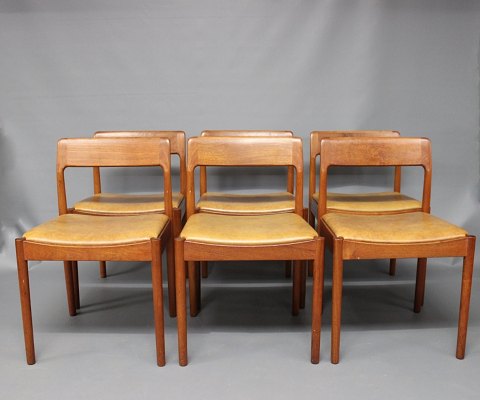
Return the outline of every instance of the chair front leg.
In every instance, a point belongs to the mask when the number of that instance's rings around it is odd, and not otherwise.
[[[31,308],[30,291],[29,285],[28,262],[24,259],[23,244],[23,239],[16,239],[16,246],[17,264],[19,285],[21,306],[23,326],[26,355],[27,364],[32,365],[36,363],[35,354]]]
[[[159,239],[151,239],[152,257],[151,265],[152,275],[153,306],[154,316],[155,333],[156,345],[156,350],[157,366],[165,366],[165,350],[164,327],[163,296],[162,273],[161,246]]]
[[[187,342],[187,322],[186,299],[186,276],[184,256],[184,239],[176,238],[175,241],[175,268],[176,290],[177,320],[178,343],[179,365],[184,366],[188,365]]]
[[[343,239],[335,239],[333,247],[333,266],[332,289],[332,311],[331,334],[331,363],[335,364],[339,363],[340,338],[342,302],[343,276]]]
[[[319,363],[320,357],[321,318],[322,318],[324,279],[324,241],[318,237],[317,242],[317,253],[315,258],[313,261],[313,276],[312,299],[312,317],[311,340],[311,362],[315,364]]]
[[[465,355],[467,331],[468,325],[469,311],[471,292],[474,261],[475,241],[475,237],[471,236],[467,238],[468,241],[467,254],[463,261],[462,283],[461,290],[461,295],[458,328],[456,354],[457,359],[463,359]]]

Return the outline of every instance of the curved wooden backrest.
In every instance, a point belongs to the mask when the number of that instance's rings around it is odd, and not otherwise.
[[[169,138],[148,138],[81,138],[59,139],[57,146],[57,183],[59,214],[67,213],[67,204],[64,173],[65,168],[72,167],[127,167],[150,166],[160,166],[164,172],[164,187],[165,211],[168,216],[172,217],[171,178],[170,147]]]
[[[302,216],[303,204],[303,157],[302,142],[300,138],[286,137],[254,137],[250,136],[236,137],[197,137],[189,139],[187,146],[188,151],[187,162],[187,216],[192,215],[195,210],[194,169],[198,166],[288,166],[295,168],[296,177],[295,200],[295,212]]]
[[[200,136],[205,137],[293,137],[293,132],[289,131],[254,130],[204,130]],[[200,169],[200,195],[203,195],[207,190],[207,180],[206,167],[201,166]],[[287,181],[287,192],[293,193],[293,189],[294,181],[293,177],[294,173],[292,168],[288,168]]]
[[[312,131],[310,135],[310,146],[309,191],[309,197],[310,199],[316,190],[316,158],[320,156],[321,143],[322,139],[340,137],[400,137],[400,133],[398,131],[388,130],[347,130],[345,131]],[[395,167],[394,184],[394,192],[400,192],[401,182],[401,170],[399,167]]]
[[[431,148],[431,143],[429,139],[404,137],[396,138],[364,137],[360,138],[345,137],[341,138],[328,138],[321,141],[320,160],[320,197],[319,208],[322,215],[326,210],[327,186],[327,175],[329,166],[420,166],[424,168],[424,180],[423,185],[422,208],[423,212],[429,212],[430,208],[431,178],[432,171]]]
[[[97,138],[164,138],[169,139],[170,143],[170,153],[178,155],[179,159],[180,177],[180,192],[185,195],[186,191],[186,173],[185,169],[186,155],[186,136],[184,131],[99,131],[94,133],[93,137]],[[94,193],[101,193],[101,188],[100,171],[98,167],[94,167]]]

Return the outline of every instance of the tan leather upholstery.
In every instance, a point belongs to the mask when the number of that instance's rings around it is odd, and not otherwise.
[[[397,192],[384,192],[372,193],[352,194],[330,193],[327,193],[327,211],[363,212],[396,212],[412,210],[421,210],[422,206],[421,202],[417,200]],[[314,193],[313,198],[318,204],[319,198],[319,193]]]
[[[317,232],[312,228],[299,216],[293,213],[289,213],[248,216],[242,216],[224,215],[205,213],[198,213],[191,216],[188,220],[180,235],[181,237],[191,241],[216,244],[237,245],[264,245],[296,242],[306,240],[310,240],[317,236]]]
[[[150,240],[157,237],[165,226],[168,220],[167,216],[163,214],[137,215],[135,216],[94,216],[78,214],[65,214],[54,219],[37,226],[24,234],[24,238],[29,241],[41,243],[61,245],[112,245],[134,243]]]
[[[163,194],[125,194],[99,193],[78,202],[73,206],[76,212],[88,214],[125,214],[132,213],[136,214],[145,213],[160,212],[164,211],[164,199]],[[179,208],[183,198],[182,193],[172,193],[172,202],[173,208]]]
[[[201,196],[197,205],[200,211],[213,213],[258,214],[285,212],[290,212],[294,210],[294,195],[288,192],[284,192],[261,194],[233,194],[213,192],[208,192]]]
[[[412,243],[436,241],[452,239],[466,236],[467,232],[465,230],[429,214],[421,212],[408,213],[391,215],[357,215],[334,213],[327,213],[321,218],[337,237],[342,237],[347,240],[352,240],[366,242],[389,243]]]

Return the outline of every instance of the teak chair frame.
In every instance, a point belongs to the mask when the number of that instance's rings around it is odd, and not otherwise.
[[[165,213],[170,218],[159,235],[149,240],[125,244],[107,245],[63,244],[40,243],[21,238],[16,239],[17,264],[27,364],[35,364],[35,356],[28,267],[28,260],[46,261],[63,261],[66,285],[68,309],[70,316],[75,316],[77,312],[75,297],[73,262],[102,260],[121,261],[142,261],[151,262],[157,362],[159,366],[165,365],[164,321],[163,304],[162,269],[161,253],[167,247],[167,257],[172,258],[173,253],[171,225],[172,211],[170,168],[170,145],[168,139],[80,139],[60,139],[57,146],[57,161],[56,172],[59,216],[69,213],[67,202],[64,171],[70,167],[98,167],[157,166],[162,168],[164,172]]]
[[[320,221],[321,217],[328,211],[327,202],[327,198],[319,197],[319,204],[312,196],[320,186],[320,173],[317,182],[317,160],[320,156],[321,146],[321,141],[326,138],[345,137],[359,138],[368,137],[400,137],[400,132],[393,130],[345,130],[343,131],[312,131],[310,134],[310,153],[309,176],[309,220],[311,225],[315,228],[315,221]],[[394,173],[393,192],[401,193],[401,168],[398,166],[394,166]],[[381,215],[391,213],[397,213],[417,211],[422,210],[419,208],[415,210],[411,209],[410,210],[390,212],[380,211],[375,211],[363,212],[355,211],[355,214],[360,214]],[[390,259],[389,272],[391,276],[395,275],[396,267],[396,259]],[[334,212],[351,213],[351,211],[344,211],[336,210]]]
[[[190,311],[191,316],[196,316],[200,306],[200,280],[194,263],[200,261],[267,260],[277,260],[294,259],[294,265],[292,299],[292,314],[297,315],[300,307],[300,282],[303,267],[300,260],[313,260],[312,340],[311,357],[312,363],[319,363],[319,351],[323,289],[323,260],[324,240],[318,236],[311,240],[284,244],[264,245],[222,245],[191,241],[181,237],[175,238],[178,343],[179,353],[179,363],[182,367],[188,364],[185,262],[188,262]],[[295,213],[303,218],[303,163],[302,142],[300,138],[209,137],[190,138],[187,145],[188,150],[187,167],[187,219],[197,212],[195,198],[195,186],[194,171],[197,166],[291,166],[295,172]]]
[[[463,267],[456,356],[460,359],[464,358],[465,352],[475,244],[475,237],[470,235],[448,240],[400,243],[385,243],[349,240],[337,236],[321,217],[320,221],[320,233],[325,239],[326,246],[333,252],[331,361],[334,365],[339,362],[340,350],[340,333],[343,278],[343,260],[396,258],[418,258],[417,267],[414,306],[414,312],[419,313],[424,302],[427,258],[442,257],[463,257]],[[373,138],[353,140],[349,138],[323,139],[321,145],[320,196],[325,198],[327,191],[327,175],[329,167],[334,166],[418,166],[424,169],[422,204],[422,212],[429,214],[430,207],[432,171],[431,148],[430,140],[423,138]]]

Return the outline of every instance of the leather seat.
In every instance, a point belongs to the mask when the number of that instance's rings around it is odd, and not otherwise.
[[[180,237],[190,241],[206,243],[232,245],[265,245],[289,243],[311,240],[317,236],[317,232],[307,224],[303,218],[296,214],[291,213],[251,216],[238,216],[222,215],[203,213],[198,213],[191,216],[187,221],[181,233]],[[284,229],[278,229],[279,226]]]
[[[354,215],[331,213],[327,213],[322,218],[324,224],[337,236],[347,240],[376,243],[411,243],[432,242],[459,238],[464,237],[469,233],[463,229],[432,215],[422,212],[389,215],[377,215],[373,216],[365,215]]]
[[[156,238],[164,228],[170,219],[164,214],[113,217],[101,216],[95,216],[76,214],[65,214],[46,222],[31,229],[23,235],[28,241],[47,244],[64,245],[115,245],[148,241],[152,238]]]

